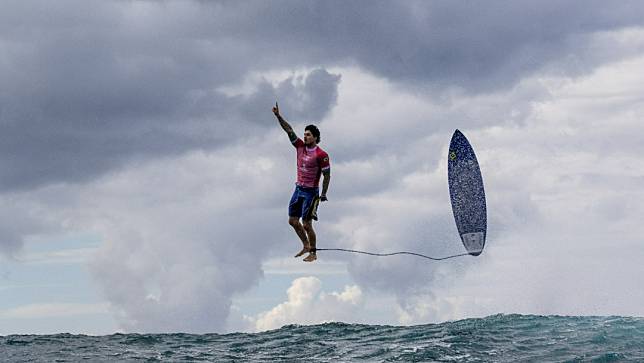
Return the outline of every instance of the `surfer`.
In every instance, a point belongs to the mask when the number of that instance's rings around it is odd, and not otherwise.
[[[303,140],[297,137],[291,126],[280,114],[277,102],[272,110],[283,129],[287,134],[297,153],[297,179],[295,189],[289,203],[289,222],[302,242],[304,248],[293,257],[300,257],[306,253],[310,253],[303,261],[311,262],[316,260],[316,235],[311,221],[317,220],[317,207],[320,201],[327,201],[327,192],[330,180],[330,163],[328,154],[318,146],[320,139],[320,130],[314,125],[306,126],[303,136]],[[319,183],[321,174],[324,176],[321,195],[319,193]]]

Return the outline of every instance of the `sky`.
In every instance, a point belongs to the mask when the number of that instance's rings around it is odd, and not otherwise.
[[[367,324],[415,325],[504,313],[644,316],[642,280],[644,191],[644,3],[637,1],[402,1],[78,1],[4,1],[0,22],[0,335],[57,333],[108,334],[116,332],[260,332],[291,324],[316,324],[331,321]],[[295,151],[270,110],[275,102],[299,135],[310,122],[321,128],[321,147],[330,154],[332,182],[315,224],[319,248],[344,248],[378,252],[411,251],[436,257],[464,252],[452,216],[447,183],[448,143],[455,129],[461,130],[475,147],[487,195],[488,227],[486,250],[479,256],[434,262],[410,256],[378,257],[321,251],[317,262],[309,264],[292,257],[302,246],[287,221],[287,206],[295,183]]]

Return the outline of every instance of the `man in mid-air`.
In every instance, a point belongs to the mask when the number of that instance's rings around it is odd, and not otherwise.
[[[309,254],[303,261],[311,262],[316,260],[316,236],[311,220],[317,220],[317,208],[319,201],[327,201],[326,195],[330,180],[330,163],[328,154],[317,145],[320,141],[320,132],[315,125],[307,125],[303,136],[304,140],[298,138],[290,125],[280,115],[279,108],[276,102],[272,110],[284,130],[288,135],[297,152],[297,177],[296,186],[289,204],[289,223],[294,229],[303,244],[303,249],[294,256],[299,257],[308,252]],[[319,183],[321,174],[324,177],[321,196],[319,192]]]

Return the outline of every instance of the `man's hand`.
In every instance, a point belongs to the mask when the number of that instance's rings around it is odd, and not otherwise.
[[[275,105],[272,109],[272,113],[273,112],[275,116],[279,116],[280,115],[279,112],[279,108],[277,103],[277,101]]]
[[[327,195],[321,195],[320,197],[320,201],[321,201],[323,202],[328,200],[326,196]]]

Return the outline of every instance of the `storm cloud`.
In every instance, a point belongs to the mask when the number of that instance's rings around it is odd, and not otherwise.
[[[294,238],[285,220],[285,207],[294,177],[293,149],[269,110],[276,101],[297,131],[310,122],[320,125],[324,148],[330,152],[334,179],[317,228],[329,246],[383,251],[408,250],[443,255],[462,251],[451,220],[445,175],[446,145],[454,128],[462,128],[477,150],[489,194],[490,236],[505,253],[491,251],[488,259],[441,265],[396,258],[385,260],[341,255],[330,257],[346,262],[353,279],[366,291],[372,289],[393,294],[401,305],[401,321],[413,322],[456,317],[455,306],[436,293],[468,295],[480,281],[470,273],[475,269],[488,276],[497,268],[511,274],[513,267],[500,259],[551,235],[566,234],[571,248],[582,248],[580,215],[589,210],[598,230],[640,230],[621,206],[639,207],[620,188],[635,195],[642,176],[640,136],[641,89],[621,73],[636,74],[644,49],[644,4],[635,1],[445,2],[238,1],[234,2],[69,1],[49,2],[8,1],[0,14],[0,197],[0,254],[15,255],[27,237],[73,230],[98,232],[104,241],[90,268],[125,331],[211,331],[224,329],[233,297],[262,280],[262,262],[274,253],[287,254],[284,242]],[[489,304],[462,310],[475,315],[510,306],[491,298]],[[550,302],[549,291],[538,282],[521,290]],[[558,304],[518,305],[527,311],[557,311]],[[448,289],[445,281],[467,281],[471,290]],[[589,195],[601,195],[592,203],[578,204],[552,200],[589,200]],[[510,242],[540,229],[544,231],[514,245]],[[634,245],[634,233],[618,239]],[[520,288],[511,281],[503,280],[504,289]],[[560,238],[543,245],[554,250]]]
[[[6,190],[37,187],[52,182],[83,182],[134,159],[176,154],[196,149],[212,149],[234,142],[252,128],[261,133],[267,126],[257,114],[278,96],[284,96],[298,115],[319,121],[334,104],[337,82],[319,73],[312,76],[299,99],[287,88],[276,89],[266,83],[247,96],[230,97],[217,91],[220,87],[241,82],[251,72],[353,64],[390,80],[436,89],[458,87],[474,93],[513,85],[520,78],[556,63],[555,72],[585,73],[600,62],[633,50],[622,46],[592,53],[586,46],[592,34],[640,24],[643,4],[636,2],[566,2],[483,2],[407,2],[393,6],[390,2],[162,2],[93,2],[75,1],[27,3],[6,2],[0,20],[1,78],[0,119],[3,127],[0,156],[3,166],[0,187]]]

